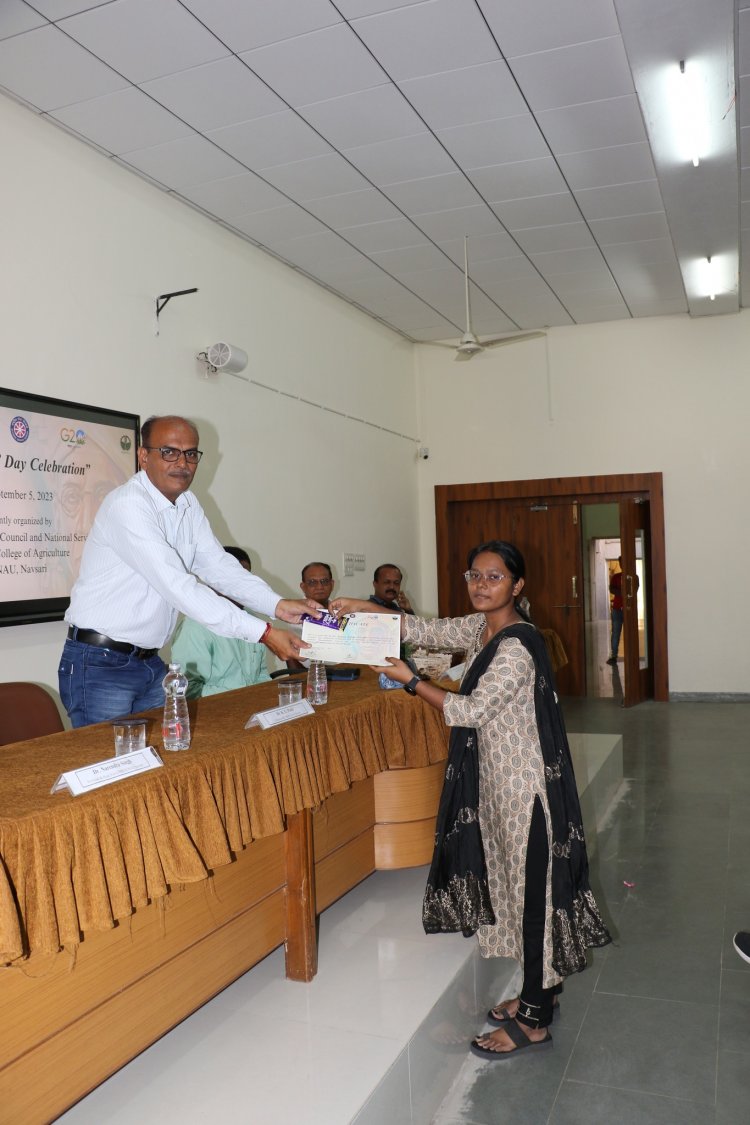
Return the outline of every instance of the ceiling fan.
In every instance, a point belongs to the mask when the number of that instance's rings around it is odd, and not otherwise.
[[[477,337],[472,328],[470,301],[470,283],[468,267],[467,235],[464,240],[464,274],[465,288],[466,330],[456,345],[434,341],[424,341],[430,346],[435,346],[454,349],[455,353],[454,360],[459,361],[465,361],[489,348],[511,344],[537,338],[542,338],[547,334],[542,331],[519,332],[499,337],[494,337],[482,340]]]

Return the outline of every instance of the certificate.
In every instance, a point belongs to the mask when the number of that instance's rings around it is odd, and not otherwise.
[[[311,648],[302,650],[301,656],[305,659],[320,660],[331,663],[349,663],[373,665],[387,665],[386,657],[399,657],[401,640],[400,634],[402,618],[400,614],[357,613],[341,619],[337,628],[315,623],[314,618],[303,621],[302,639],[310,644]]]

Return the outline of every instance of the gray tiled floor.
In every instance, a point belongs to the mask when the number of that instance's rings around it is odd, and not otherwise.
[[[571,730],[623,733],[626,791],[600,840],[591,879],[613,929],[615,944],[595,954],[588,971],[566,982],[551,1051],[496,1063],[469,1058],[434,1125],[502,1125],[523,1120],[528,1125],[745,1125],[750,1121],[750,968],[734,953],[731,939],[737,928],[750,928],[750,738],[750,704],[650,703],[625,712],[610,700],[567,701],[566,718]]]

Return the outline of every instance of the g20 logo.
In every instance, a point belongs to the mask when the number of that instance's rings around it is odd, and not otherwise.
[[[85,432],[81,429],[75,429],[71,427],[62,427],[60,431],[60,438],[64,443],[72,446],[77,445],[81,446],[85,444],[86,437]]]

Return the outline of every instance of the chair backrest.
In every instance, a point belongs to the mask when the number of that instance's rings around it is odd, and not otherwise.
[[[56,705],[49,693],[41,686],[27,682],[0,683],[0,746],[62,731],[64,727]]]

